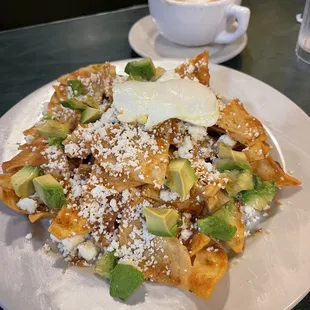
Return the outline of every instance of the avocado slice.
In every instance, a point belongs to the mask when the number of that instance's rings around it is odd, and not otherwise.
[[[207,235],[209,235],[217,239],[225,241],[230,241],[234,236],[238,228],[229,224],[231,216],[233,216],[232,211],[232,201],[230,201],[212,215],[207,217],[203,219],[198,220],[198,225],[199,231]]]
[[[107,252],[103,254],[103,255],[100,259],[95,266],[94,271],[96,273],[105,278],[106,278],[110,279],[111,273],[117,263],[116,258],[114,255],[114,252]]]
[[[144,281],[143,274],[138,270],[132,266],[123,264],[118,264],[111,273],[110,282],[110,294],[112,297],[119,298],[124,301],[126,301],[136,289],[142,285]]]
[[[83,85],[81,81],[77,79],[73,79],[75,80],[68,80],[67,83],[68,86],[71,87],[72,91],[74,97],[76,97],[80,96],[84,94],[84,89]]]
[[[248,161],[246,156],[244,152],[240,152],[234,151],[229,147],[222,143],[220,143],[218,147],[218,154],[219,158],[216,162],[216,168],[221,172],[225,171],[226,170],[252,170],[250,163]]]
[[[101,110],[100,109],[90,108],[92,107],[87,107],[82,113],[81,122],[82,124],[91,123],[89,122],[94,122],[100,118],[102,114]]]
[[[129,78],[135,79],[135,80],[140,78],[143,80],[151,81],[155,77],[156,73],[156,69],[151,58],[147,57],[149,58],[140,59],[142,60],[128,62],[125,68],[125,72],[131,77]]]
[[[37,177],[33,179],[33,184],[36,192],[44,203],[46,205],[50,208],[53,209],[58,209],[62,207],[66,202],[63,189],[62,187],[52,175],[48,174],[49,175],[45,175]]]
[[[241,201],[245,203],[245,204],[254,208],[260,211],[262,211],[267,205],[269,203],[272,201],[276,193],[276,183],[273,181],[263,181],[256,175],[254,175],[254,181],[255,185],[253,190],[247,190],[240,193],[240,197]]]
[[[69,132],[69,126],[70,125],[61,123],[55,120],[46,120],[45,122],[36,127],[37,132],[42,136],[45,138],[47,138],[51,136],[57,138],[61,138],[65,139],[67,136]]]
[[[42,170],[39,168],[35,166],[29,165],[25,165],[23,168],[13,175],[11,177],[11,182],[16,195],[19,197],[27,197],[33,194],[35,191],[33,183],[33,179],[43,174]]]
[[[146,220],[147,228],[148,232],[154,235],[164,237],[172,237],[176,234],[178,227],[178,223],[180,219],[179,213],[172,209],[161,209],[148,207],[144,207],[143,210]]]
[[[175,159],[169,162],[167,169],[167,187],[173,191],[178,193],[182,202],[186,200],[186,198],[189,193],[191,189],[198,179],[195,172],[191,166],[189,161],[186,159]]]
[[[88,97],[87,98],[83,100],[83,104],[84,103],[88,106],[92,108],[100,109],[99,108],[99,107],[94,97],[90,96]]]
[[[62,142],[65,140],[62,138],[54,137],[50,136],[48,139],[48,145],[51,146],[62,146]]]
[[[76,99],[72,98],[70,99],[66,99],[68,100],[62,101],[60,102],[62,106],[70,109],[75,110],[84,111],[87,107],[87,105],[80,101]]]
[[[248,170],[241,171],[235,170],[231,170],[233,171],[227,171],[220,176],[225,177],[229,180],[225,188],[229,195],[233,197],[235,197],[237,193],[242,192],[240,191],[250,190],[254,188],[254,183],[253,176],[252,172]]]

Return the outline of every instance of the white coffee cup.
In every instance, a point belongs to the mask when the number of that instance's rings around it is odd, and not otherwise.
[[[242,36],[246,31],[248,27],[250,15],[250,9],[236,4],[237,0],[220,0],[213,2],[194,3],[189,1],[165,0],[148,0],[151,15],[158,28],[162,36],[171,41],[178,44],[188,46],[200,46],[212,43],[227,44],[233,42]],[[227,24],[232,17],[238,21],[238,25],[234,32],[227,32]]]

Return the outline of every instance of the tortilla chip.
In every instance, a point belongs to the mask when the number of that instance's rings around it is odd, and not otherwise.
[[[274,180],[278,186],[296,186],[301,185],[301,182],[295,178],[285,173],[279,164],[273,159],[271,155],[270,154],[267,158],[253,162],[251,162],[251,165],[255,174],[257,174],[262,180],[266,181],[270,181]]]
[[[247,157],[248,161],[251,162],[264,159],[266,154],[268,154],[271,149],[271,146],[265,142],[259,141],[256,142],[256,143],[246,149],[244,152]]]
[[[13,189],[11,182],[11,176],[14,174],[7,173],[5,174],[0,174],[0,187],[2,187],[8,189]]]
[[[198,80],[201,84],[209,86],[210,75],[208,66],[209,54],[206,50],[200,54],[190,59],[185,63],[184,63],[175,69],[175,72],[180,75],[181,78],[187,77],[193,81],[196,77]]]
[[[19,213],[28,214],[29,214],[28,212],[21,209],[16,205],[20,198],[15,194],[14,190],[1,187],[0,188],[0,201],[1,199],[4,203],[6,205],[14,211]]]
[[[220,116],[218,120],[217,125],[228,132],[231,137],[241,143],[250,146],[260,141],[264,141],[268,138],[261,122],[252,116],[247,112],[242,104],[238,99],[234,99],[228,103],[226,107],[220,112]]]
[[[194,235],[189,244],[189,251],[190,257],[192,257],[202,250],[210,243],[211,239],[207,236],[203,234],[199,233],[198,233]]]
[[[35,151],[32,151],[32,147],[31,146],[22,150],[15,156],[10,160],[2,163],[2,169],[7,172],[11,173],[15,173],[21,169],[27,164],[33,165],[38,167],[47,161],[44,158],[41,154],[41,152],[45,149],[47,145],[45,143],[41,143],[41,144],[37,146]]]
[[[226,271],[228,266],[228,258],[226,253],[223,247],[217,243],[212,244],[213,250],[211,251],[206,250],[202,250],[197,253],[196,254],[192,269],[189,278],[189,287],[190,291],[203,298],[209,299],[212,292],[213,292],[218,281],[222,278]]]
[[[55,218],[56,216],[56,214],[54,213],[46,212],[42,212],[40,213],[30,214],[28,217],[30,222],[33,223],[37,221],[37,220],[49,218]]]
[[[190,274],[191,266],[191,262],[190,257],[188,251],[186,247],[182,245],[178,239],[174,237],[164,238],[156,237],[153,241],[154,245],[153,247],[153,251],[146,251],[145,255],[149,260],[153,255],[153,260],[158,262],[154,265],[149,267],[145,270],[145,265],[141,266],[143,271],[143,275],[147,278],[163,284],[170,285],[188,290],[188,275]]]
[[[60,240],[77,235],[86,234],[92,230],[86,220],[78,215],[78,210],[73,209],[69,209],[64,206],[60,210],[56,217],[52,222],[48,230],[52,234],[58,239]]]
[[[226,203],[230,200],[230,198],[226,192],[222,190],[219,190],[215,196],[208,198],[208,209],[211,214],[220,208]]]
[[[232,212],[233,216],[231,217],[230,218],[229,224],[236,227],[238,229],[237,230],[232,240],[226,242],[229,247],[236,253],[241,253],[243,252],[244,244],[244,225],[242,221],[242,214],[239,207],[236,203],[232,203]]]

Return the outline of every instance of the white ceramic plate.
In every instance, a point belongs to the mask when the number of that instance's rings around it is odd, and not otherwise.
[[[164,38],[158,31],[150,15],[148,15],[135,23],[130,30],[128,38],[132,49],[138,54],[143,57],[162,58],[179,58],[183,59],[192,57],[200,53],[204,50],[209,50],[210,62],[217,64],[231,59],[243,51],[247,43],[247,35],[245,34],[238,40],[230,44],[214,44],[198,47],[187,47],[176,44]]]
[[[71,267],[64,272],[66,264],[54,253],[47,254],[43,252],[42,245],[47,241],[43,222],[32,226],[24,215],[15,214],[1,203],[0,210],[0,304],[7,310],[69,310],[86,309],[97,310],[101,309],[110,310],[142,309],[159,310],[177,309],[190,310],[200,309],[207,310],[272,310],[290,309],[309,291],[310,257],[309,239],[310,233],[310,213],[309,202],[310,170],[309,161],[310,147],[309,142],[310,122],[308,116],[303,112],[290,100],[269,86],[249,76],[222,66],[210,65],[211,73],[211,87],[228,98],[238,97],[250,112],[262,121],[270,133],[275,147],[274,153],[281,163],[303,182],[303,188],[296,189],[283,188],[277,198],[284,204],[277,214],[261,225],[265,232],[247,240],[244,254],[237,259],[241,262],[234,265],[218,285],[209,301],[203,300],[193,294],[170,287],[147,283],[132,297],[129,304],[124,304],[114,300],[109,295],[108,283],[93,275],[90,270]],[[22,142],[22,130],[34,124],[40,113],[40,104],[49,100],[53,91],[50,83],[44,86],[21,101],[6,114],[0,121],[1,134],[0,161],[6,160],[15,154],[18,142]],[[154,63],[170,70],[178,65],[178,61],[162,60]],[[33,232],[33,238],[30,242],[23,237],[29,232]],[[115,62],[119,69],[123,69],[127,61]]]

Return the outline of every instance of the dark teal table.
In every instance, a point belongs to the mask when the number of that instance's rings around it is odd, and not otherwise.
[[[98,15],[4,32],[0,32],[0,116],[25,96],[41,86],[67,72],[88,64],[129,58],[138,56],[131,49],[128,43],[127,37],[130,27],[139,19],[149,13],[147,7],[138,7],[132,9]],[[248,30],[249,42],[245,50],[238,56],[223,65],[242,71],[267,83],[286,95],[310,115],[310,66],[297,60],[294,50],[300,25],[296,23],[295,16],[302,11],[305,0],[244,0],[243,4],[251,9],[251,22]],[[308,295],[294,310],[310,309],[310,296]]]

